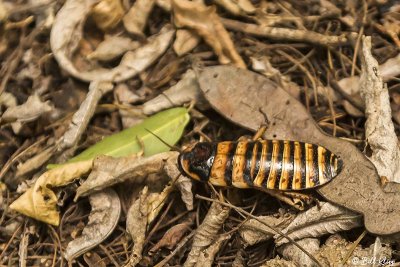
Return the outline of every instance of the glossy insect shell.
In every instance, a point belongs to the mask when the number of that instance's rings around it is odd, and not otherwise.
[[[241,188],[259,188],[285,190],[301,190],[313,188],[324,184],[328,182],[340,173],[343,163],[339,157],[322,146],[294,141],[276,140],[262,140],[258,141],[222,142],[216,143],[206,142],[198,143],[193,147],[186,150],[179,155],[178,161],[179,167],[182,173],[196,180],[204,181],[219,186],[231,186]]]

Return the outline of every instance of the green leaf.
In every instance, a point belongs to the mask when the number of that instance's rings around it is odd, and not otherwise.
[[[186,126],[190,119],[187,109],[183,108],[173,108],[158,113],[146,119],[140,124],[122,131],[113,135],[106,137],[99,142],[85,150],[78,155],[70,159],[67,163],[83,161],[92,159],[99,155],[106,155],[116,157],[121,157],[130,155],[141,151],[141,146],[138,140],[138,137],[144,145],[144,156],[150,156],[159,153],[168,151],[171,149],[156,137],[157,136],[166,143],[172,146],[176,144],[181,137]],[[50,164],[47,168],[53,168],[59,166],[58,164]],[[155,137],[152,133],[156,135]]]

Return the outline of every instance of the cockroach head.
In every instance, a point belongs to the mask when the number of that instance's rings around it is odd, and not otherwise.
[[[186,175],[196,180],[200,180],[205,181],[208,179],[208,175],[213,162],[215,151],[215,146],[211,143],[198,143],[186,149],[179,155],[178,160],[178,165],[181,172]]]

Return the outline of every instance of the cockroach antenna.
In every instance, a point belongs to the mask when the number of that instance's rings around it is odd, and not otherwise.
[[[182,151],[179,147],[175,146],[172,146],[165,141],[157,135],[148,129],[146,128],[144,129],[147,131],[159,140],[164,144],[169,147],[172,151],[176,151],[181,153]]]

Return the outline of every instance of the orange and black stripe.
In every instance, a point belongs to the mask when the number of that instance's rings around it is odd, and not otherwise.
[[[342,168],[342,160],[330,151],[323,147],[314,144],[304,143],[296,141],[276,140],[261,140],[259,141],[222,142],[218,143],[199,143],[193,147],[182,153],[179,157],[179,166],[182,172],[191,177],[197,180],[207,181],[218,186],[232,186],[240,188],[260,188],[282,190],[300,190],[312,188],[322,185],[328,182],[338,174]]]

